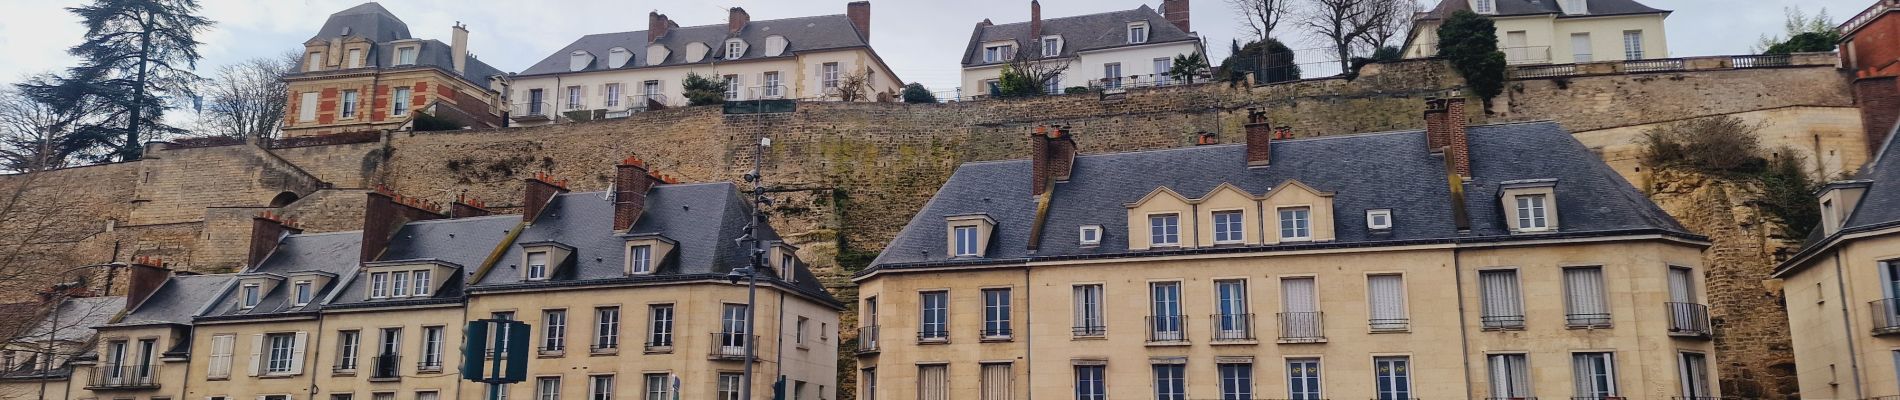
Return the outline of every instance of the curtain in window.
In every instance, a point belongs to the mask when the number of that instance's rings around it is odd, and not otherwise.
[[[1668,276],[1671,302],[1686,303],[1693,303],[1694,295],[1692,270],[1685,268],[1670,267]]]
[[[1075,335],[1102,335],[1101,328],[1105,326],[1101,308],[1102,285],[1079,285],[1074,287],[1074,303],[1073,307]]]
[[[981,382],[980,399],[985,400],[1008,400],[1013,398],[1013,375],[1011,371],[1011,364],[1003,363],[983,364],[981,368]]]
[[[1708,380],[1706,362],[1704,355],[1697,353],[1681,353],[1681,367],[1683,397],[1690,398],[1711,397]]]
[[[1493,270],[1489,271],[1480,271],[1481,290],[1483,296],[1482,303],[1485,327],[1510,327],[1521,326],[1523,314],[1521,302],[1519,298],[1518,278],[1515,270]]]
[[[918,379],[919,400],[950,400],[946,369],[946,365],[920,365]]]
[[[1491,388],[1491,397],[1502,397],[1519,398],[1531,396],[1530,381],[1525,355],[1521,354],[1498,354],[1489,356]]]
[[[1575,395],[1586,397],[1606,397],[1615,396],[1615,378],[1613,372],[1613,356],[1609,353],[1575,353],[1573,357],[1573,380],[1575,384]]]
[[[1313,278],[1289,278],[1282,280],[1284,301],[1283,306],[1285,312],[1313,312],[1317,311]]]
[[[1572,268],[1564,270],[1564,278],[1567,310],[1569,323],[1573,325],[1601,325],[1609,323],[1609,310],[1606,303],[1603,277],[1601,268]]]
[[[1407,328],[1407,321],[1405,311],[1405,300],[1403,292],[1403,277],[1399,275],[1376,275],[1368,277],[1368,288],[1371,312],[1370,320],[1371,328],[1377,330],[1401,330]]]

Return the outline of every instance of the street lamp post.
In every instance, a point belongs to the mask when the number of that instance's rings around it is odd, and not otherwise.
[[[765,263],[763,243],[758,237],[759,229],[766,221],[765,207],[770,205],[770,200],[764,195],[766,188],[762,182],[762,175],[765,149],[771,146],[770,137],[763,137],[755,151],[755,168],[745,174],[744,179],[753,185],[753,204],[751,222],[746,225],[744,235],[737,239],[742,244],[750,243],[751,251],[748,263],[745,267],[730,271],[726,278],[735,285],[741,277],[747,281],[747,304],[745,314],[745,326],[738,339],[744,343],[745,354],[743,362],[742,385],[740,389],[741,399],[752,400],[753,376],[756,354],[757,335],[755,335],[756,297],[758,270]]]

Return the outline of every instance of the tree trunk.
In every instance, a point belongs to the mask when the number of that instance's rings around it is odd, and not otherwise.
[[[142,155],[142,145],[139,141],[139,134],[142,122],[143,103],[148,85],[147,80],[148,60],[151,44],[151,15],[147,14],[141,24],[141,45],[138,55],[138,70],[136,80],[137,87],[134,89],[126,140],[120,152],[121,161],[133,161],[139,159]]]

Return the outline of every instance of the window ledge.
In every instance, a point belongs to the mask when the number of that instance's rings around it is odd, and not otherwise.
[[[1260,344],[1258,340],[1249,339],[1247,340],[1220,340],[1210,341],[1209,344],[1214,346],[1229,345],[1255,345]]]
[[[537,353],[537,358],[559,358],[564,357],[566,351],[543,351]]]
[[[590,356],[606,356],[615,355],[619,354],[619,348],[606,348],[604,349],[591,349],[589,353]]]
[[[926,339],[917,341],[919,345],[945,345],[950,344],[950,340],[946,339]]]
[[[982,343],[989,343],[1010,342],[1014,341],[1012,336],[990,336],[988,337],[982,337],[979,341]]]
[[[806,344],[801,343],[796,345],[796,349],[799,350],[810,350],[810,347]]]
[[[292,374],[288,373],[277,373],[275,374],[262,374],[257,376],[258,379],[287,379],[296,377],[297,375]]]
[[[674,352],[673,347],[671,346],[655,346],[646,349],[642,352],[645,354],[670,354]]]
[[[1411,333],[1411,329],[1373,329],[1368,331],[1369,334],[1379,335],[1380,334],[1407,334]]]
[[[385,377],[381,378],[373,377],[368,379],[368,381],[373,382],[398,382],[402,379],[399,377]]]
[[[1490,332],[1499,332],[1518,331],[1522,331],[1527,330],[1525,326],[1519,325],[1521,326],[1499,327],[1485,327],[1481,328],[1481,331]]]
[[[422,367],[418,368],[418,373],[423,374],[439,374],[443,373],[443,368],[438,366],[439,367]]]
[[[1281,339],[1276,342],[1279,344],[1320,344],[1327,343],[1328,339],[1321,337],[1323,338],[1297,338]]]
[[[358,373],[353,369],[348,370],[337,370],[333,371],[332,376],[354,376]]]
[[[1613,328],[1613,324],[1578,324],[1576,325],[1568,325],[1566,329],[1573,330],[1604,330]]]
[[[1090,335],[1086,336],[1072,336],[1072,341],[1102,341],[1107,340],[1106,335]]]
[[[1191,342],[1184,340],[1179,341],[1155,342],[1149,342],[1145,343],[1145,347],[1181,347],[1190,346]]]

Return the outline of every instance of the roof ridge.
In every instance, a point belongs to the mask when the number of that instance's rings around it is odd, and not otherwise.
[[[353,234],[362,235],[362,230],[358,230],[328,232],[306,233],[300,233],[286,236],[289,237],[306,237],[325,236],[347,234]]]
[[[1133,12],[1138,12],[1143,8],[1147,8],[1146,3],[1141,6],[1136,8],[1130,9],[1100,12],[1085,14],[1081,14],[1052,18],[1045,18],[1041,21],[1046,24],[1052,21],[1056,21],[1100,16],[1114,14]],[[1032,21],[1023,21],[1019,22],[1014,22],[999,24],[994,24],[990,27],[1002,27],[1029,23]]]
[[[510,218],[521,218],[516,214],[493,214],[473,217],[446,218],[425,220],[411,221],[404,225],[429,224],[433,224],[479,220]]]
[[[766,20],[751,20],[747,24],[763,23],[807,19],[830,17],[844,17],[848,15],[844,14],[824,14],[807,16],[782,18]],[[611,35],[630,34],[645,33],[646,29],[639,30],[612,32],[591,33],[582,35],[583,38],[588,37]],[[711,24],[687,26],[668,28],[669,32],[677,30],[704,28],[726,28],[722,22],[717,24]]]

